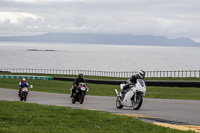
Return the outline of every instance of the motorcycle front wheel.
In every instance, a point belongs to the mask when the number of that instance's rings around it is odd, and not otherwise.
[[[132,101],[133,109],[136,110],[138,110],[141,106],[143,102],[143,97],[141,95],[137,95],[136,100],[136,101],[135,103],[133,99]]]
[[[82,104],[83,104],[84,100],[84,94],[80,94],[79,97],[79,103]]]
[[[116,102],[116,107],[119,109],[123,108],[123,105],[121,103],[120,97],[117,97]]]
[[[24,93],[24,99],[22,100],[26,101],[27,99],[27,97],[28,93]]]
[[[25,95],[24,97],[24,101],[26,101],[27,97]]]

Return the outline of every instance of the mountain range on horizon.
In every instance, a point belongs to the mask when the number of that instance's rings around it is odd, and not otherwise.
[[[45,34],[29,36],[16,36],[4,37],[0,37],[0,41],[4,41],[21,42],[44,42],[63,43],[74,43],[93,44],[106,44],[135,45],[157,46],[187,46],[196,47],[200,46],[200,43],[198,43],[189,38],[173,38],[173,39],[162,36],[139,35],[123,34],[100,34],[72,33],[47,33]]]

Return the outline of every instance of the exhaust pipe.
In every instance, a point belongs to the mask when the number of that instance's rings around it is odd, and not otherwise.
[[[119,93],[118,93],[117,89],[114,89],[115,92],[117,97],[119,97]]]

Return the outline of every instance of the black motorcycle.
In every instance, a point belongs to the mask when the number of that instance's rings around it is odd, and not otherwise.
[[[87,83],[82,83],[84,82],[80,83],[79,84],[76,88],[76,90],[73,94],[71,90],[72,95],[71,100],[74,105],[76,102],[80,102],[78,103],[83,104],[86,93],[87,90],[88,92],[88,88],[86,84]]]
[[[19,95],[20,101],[26,101],[29,90],[29,88],[25,87],[24,87],[20,89],[22,90],[21,91]]]

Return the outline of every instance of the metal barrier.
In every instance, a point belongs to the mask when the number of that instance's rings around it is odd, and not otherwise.
[[[200,82],[198,81],[145,81],[147,86],[160,86],[175,87],[196,87],[200,88]],[[87,84],[88,83],[101,84],[118,85],[119,85],[124,82],[124,83],[127,81],[121,80],[100,80],[90,79],[86,79]],[[53,80],[68,81],[73,81],[76,79],[72,78],[57,77],[53,77],[52,81]]]
[[[79,73],[83,73],[84,75],[93,76],[113,77],[118,77],[127,78],[131,76],[132,75],[137,73],[137,71],[119,71],[121,72],[113,71],[103,71],[85,70],[65,70],[47,69],[40,69],[22,68],[5,68],[0,68],[0,72],[4,72],[21,73],[33,73],[46,74],[50,74],[67,75],[78,75]],[[200,70],[181,70],[177,71],[145,71],[146,73],[146,77],[182,77],[193,77],[200,78]]]
[[[50,80],[53,78],[49,76],[36,76],[22,75],[0,75],[0,78],[7,79],[7,78],[10,79],[22,79],[23,78],[28,79],[41,80]]]

